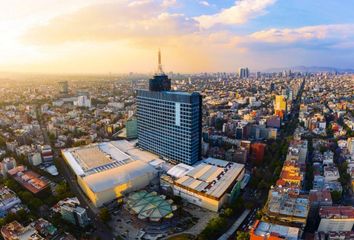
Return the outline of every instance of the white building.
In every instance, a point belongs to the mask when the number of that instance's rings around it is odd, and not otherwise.
[[[18,197],[13,191],[6,187],[1,187],[0,190],[0,216],[1,218],[5,216],[11,208],[21,203],[21,201]]]
[[[326,182],[335,181],[337,181],[339,178],[340,177],[339,172],[337,168],[338,167],[332,166],[325,166],[324,169],[324,177]]]
[[[157,156],[148,152],[137,149],[135,146],[127,141],[114,141],[92,144],[85,146],[62,150],[62,154],[65,160],[75,174],[79,185],[95,206],[99,207],[106,203],[116,199],[121,199],[124,195],[134,191],[139,190],[149,185],[153,180],[157,179],[157,170],[149,163],[159,159]]]
[[[37,166],[41,164],[42,162],[42,157],[40,152],[36,152],[32,153],[29,157],[29,161],[33,166]]]
[[[225,203],[229,200],[231,189],[235,189],[236,185],[241,186],[241,182],[244,176],[245,170],[244,166],[245,165],[212,158],[208,158],[201,163],[194,167],[188,166],[184,164],[179,164],[169,170],[166,175],[161,177],[161,187],[167,189],[172,188],[174,194],[181,197],[189,202],[204,208],[217,212],[222,206]]]
[[[80,107],[86,107],[90,108],[91,106],[91,99],[88,97],[84,95],[82,96],[77,97],[77,99],[78,100],[74,101],[74,105]]]
[[[14,158],[10,157],[11,158],[4,158],[3,161],[0,162],[0,167],[2,176],[6,178],[7,174],[7,172],[17,166],[16,161]]]

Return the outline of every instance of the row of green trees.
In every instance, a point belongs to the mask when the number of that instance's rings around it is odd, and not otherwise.
[[[198,240],[203,240],[216,239],[222,235],[231,225],[234,221],[237,216],[244,210],[245,205],[244,201],[242,197],[238,197],[233,203],[227,206],[226,206],[225,210],[220,213],[217,217],[211,219],[208,223],[206,227],[201,233],[198,237]]]

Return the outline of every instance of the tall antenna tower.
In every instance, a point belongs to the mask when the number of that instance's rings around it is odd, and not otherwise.
[[[164,73],[162,68],[161,57],[161,52],[159,48],[158,53],[158,72],[159,74],[163,74]]]

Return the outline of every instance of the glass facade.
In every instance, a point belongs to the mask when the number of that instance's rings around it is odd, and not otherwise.
[[[139,146],[144,149],[152,152],[166,159],[191,165],[201,158],[201,132],[202,102],[200,93],[190,93],[167,91],[159,91],[137,90],[138,139]]]

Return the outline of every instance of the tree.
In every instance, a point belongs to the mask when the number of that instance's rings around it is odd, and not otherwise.
[[[237,240],[249,240],[250,238],[250,236],[248,232],[238,231],[237,230],[236,239]]]
[[[331,195],[333,202],[337,203],[338,202],[339,202],[342,196],[342,192],[338,191],[333,191],[332,190]]]
[[[226,208],[223,214],[225,217],[231,217],[232,216],[234,212],[232,208]]]
[[[28,204],[29,208],[33,210],[37,210],[36,211],[43,205],[43,202],[39,199],[37,198],[33,198],[33,200],[32,198]]]
[[[260,220],[262,218],[263,214],[264,213],[260,210],[256,212],[256,219]]]
[[[56,195],[58,201],[68,197],[70,197],[71,193],[68,185],[65,181],[62,181],[58,184],[57,185],[55,189]]]
[[[109,211],[108,209],[104,207],[105,208],[101,208],[99,214],[100,219],[104,222],[106,223],[107,222],[111,220],[111,216]]]
[[[0,147],[3,147],[1,148],[6,147],[6,142],[4,138],[0,136]]]
[[[29,193],[31,192],[26,191],[22,191],[18,193],[19,196],[24,203],[27,204],[33,199],[33,194]]]
[[[216,239],[225,231],[227,227],[227,223],[224,217],[217,217],[216,218],[212,218],[208,223],[206,227],[201,233],[198,237],[198,239],[203,240],[212,239]]]
[[[15,192],[17,192],[21,191],[21,188],[18,183],[11,179],[8,179],[4,181],[5,186],[6,186]]]

